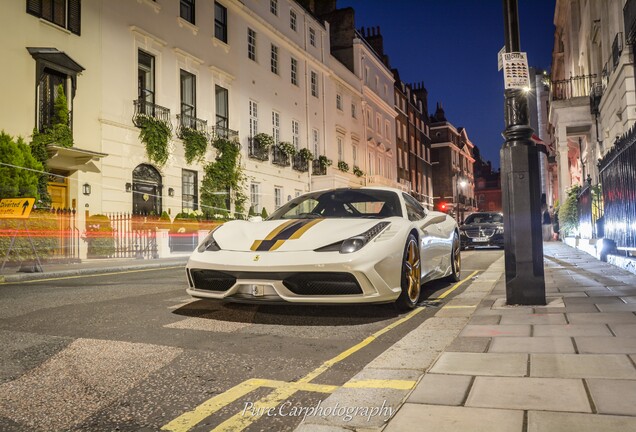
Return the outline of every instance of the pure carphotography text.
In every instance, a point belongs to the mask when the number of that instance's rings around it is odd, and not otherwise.
[[[347,422],[351,421],[354,417],[366,418],[367,423],[374,417],[381,416],[388,420],[393,414],[393,408],[387,404],[385,399],[380,406],[341,406],[338,402],[333,406],[322,406],[322,400],[313,406],[304,406],[294,405],[289,400],[276,407],[264,407],[255,405],[253,402],[245,402],[241,415],[243,416],[260,417],[264,416],[269,417],[302,417],[304,421],[308,417],[338,417]]]

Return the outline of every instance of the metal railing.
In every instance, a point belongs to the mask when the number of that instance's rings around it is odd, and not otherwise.
[[[286,167],[290,165],[290,157],[286,154],[277,146],[273,146],[272,155],[272,163],[275,165]]]
[[[312,175],[317,176],[322,175],[326,175],[327,172],[327,168],[321,164],[320,160],[316,159],[312,161]]]
[[[623,12],[624,26],[626,33],[626,39],[631,45],[636,39],[636,2],[632,1],[627,1],[624,7]]]
[[[127,213],[107,213],[112,229],[112,237],[114,240],[114,251],[111,257],[124,258],[128,258],[149,259],[158,258],[158,250],[156,238],[156,233],[157,223],[160,222],[158,218],[140,216]]]
[[[293,160],[292,168],[297,171],[302,172],[307,172],[309,169],[309,161],[301,156],[300,154],[296,154],[298,155],[294,155]]]
[[[616,141],[613,147],[599,162],[599,172],[602,186],[603,222],[604,237],[613,240],[618,248],[631,249],[636,249],[636,166],[634,162],[636,158],[636,127],[633,126],[629,131]]]
[[[601,76],[602,80],[601,79],[604,90],[607,87],[610,77],[617,68],[620,62],[621,55],[624,47],[623,42],[623,33],[619,31],[616,35],[613,42],[610,56],[604,65]]]
[[[269,160],[269,153],[268,149],[260,145],[258,141],[251,137],[249,138],[248,155],[250,158],[262,161],[266,161]]]
[[[172,128],[172,125],[170,119],[170,111],[169,109],[155,104],[142,99],[133,100],[134,106],[133,123],[137,128],[142,126],[141,118],[144,116],[152,117],[165,122]]]
[[[177,136],[182,139],[185,137],[183,133],[185,129],[195,130],[204,134],[209,139],[209,134],[208,130],[207,121],[195,117],[190,115],[181,113],[182,114],[177,114],[178,127],[177,132]]]
[[[554,81],[552,82],[551,95],[551,100],[555,101],[560,100],[567,100],[578,97],[585,97],[589,96],[590,89],[597,75],[592,73],[591,75],[587,75],[571,77],[569,79]]]
[[[211,128],[212,135],[216,138],[223,138],[229,140],[239,139],[239,132],[225,127],[224,126],[216,125]]]

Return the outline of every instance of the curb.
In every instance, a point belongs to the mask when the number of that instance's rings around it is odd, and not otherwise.
[[[322,412],[335,412],[346,407],[355,408],[395,407],[387,417],[354,414],[347,419],[333,415],[306,416],[294,432],[307,432],[314,431],[335,432],[344,431],[375,432],[383,430],[404,404],[428,370],[464,328],[482,300],[490,294],[503,275],[504,256],[493,263],[483,272],[459,295],[453,298],[432,317],[427,320],[366,365],[363,369],[321,403]],[[370,389],[355,388],[354,382],[378,378],[414,381],[412,388],[401,390],[384,388]],[[445,310],[446,306],[456,306]]]
[[[186,265],[187,259],[184,260],[180,260],[167,262],[142,264],[124,265],[110,267],[94,268],[96,267],[83,268],[36,273],[31,273],[8,275],[0,275],[0,283],[9,283],[24,282],[61,277],[85,275],[98,274],[104,274],[132,270],[141,270]]]

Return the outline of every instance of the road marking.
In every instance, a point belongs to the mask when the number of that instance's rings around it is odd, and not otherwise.
[[[275,389],[266,396],[253,403],[252,410],[255,414],[247,416],[240,412],[229,418],[217,426],[213,431],[241,431],[262,417],[269,409],[273,409],[286,399],[299,391],[331,393],[341,387],[348,388],[374,388],[408,390],[412,389],[416,382],[404,380],[367,380],[351,381],[341,386],[335,386],[309,383],[314,379],[330,368],[368,345],[382,335],[409,320],[424,310],[424,307],[418,307],[404,317],[377,331],[359,343],[328,360],[296,382],[289,382],[261,379],[251,379],[243,382],[221,394],[214,397],[204,402],[192,410],[183,414],[162,427],[162,430],[174,432],[185,432],[196,426],[199,422],[261,386]],[[479,271],[474,271],[466,278],[458,282],[438,298],[444,298],[472,277]]]
[[[11,284],[19,284],[40,282],[44,282],[60,280],[73,279],[89,277],[110,276],[116,274],[123,274],[144,272],[160,270],[175,269],[177,268],[184,269],[186,265],[180,266],[160,267],[148,269],[141,269],[121,271],[93,274],[85,274],[69,276],[63,276],[51,278],[9,282],[0,282],[0,285]]]
[[[474,305],[447,305],[442,308],[448,309],[452,309],[467,308],[474,308],[478,306]]]
[[[476,274],[480,271],[477,270],[472,272],[469,276],[458,282],[452,287],[445,292],[436,299],[442,299],[449,295],[450,294],[460,286],[464,283],[469,280]]]

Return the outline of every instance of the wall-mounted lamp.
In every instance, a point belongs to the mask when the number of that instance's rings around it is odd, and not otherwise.
[[[91,185],[87,183],[85,183],[84,185],[83,183],[82,190],[84,195],[89,196],[91,193]]]
[[[132,190],[132,184],[129,182],[128,182],[125,184],[125,188],[126,192],[131,192]]]
[[[173,188],[169,188],[168,190],[168,194],[170,197],[174,197],[174,190]]]

